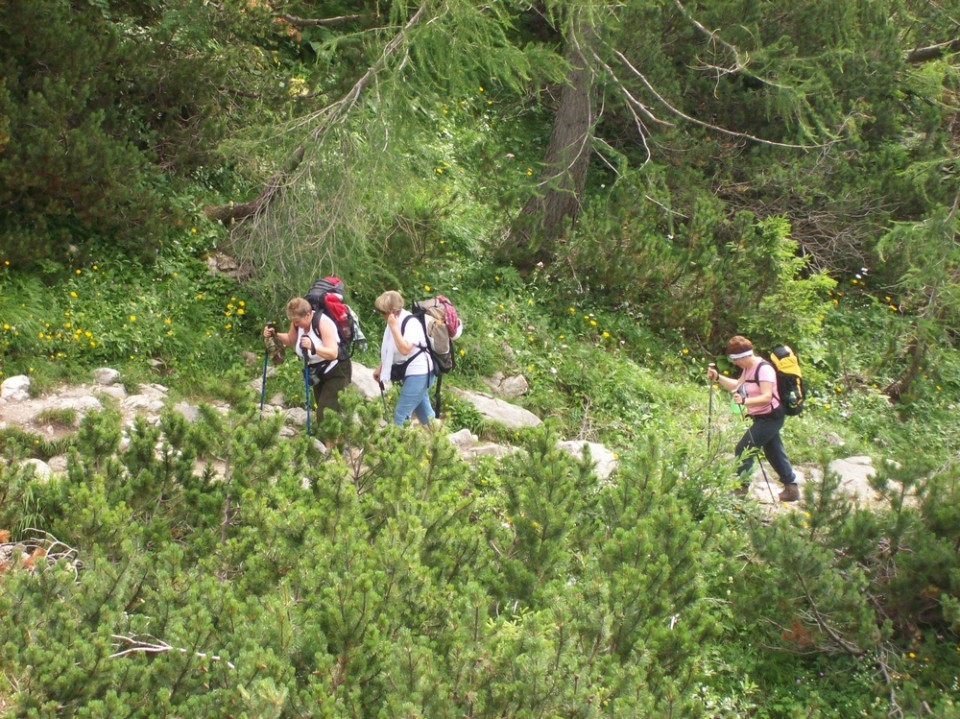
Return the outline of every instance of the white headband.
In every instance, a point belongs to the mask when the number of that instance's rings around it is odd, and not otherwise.
[[[738,353],[728,355],[728,360],[733,361],[749,357],[753,355],[753,350],[749,349]]]

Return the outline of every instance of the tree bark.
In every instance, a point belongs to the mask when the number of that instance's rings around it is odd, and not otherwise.
[[[886,386],[883,391],[888,397],[895,402],[899,401],[912,383],[920,374],[923,368],[926,358],[927,343],[918,339],[911,342],[909,351],[910,362],[898,378]]]
[[[539,262],[553,260],[558,242],[564,238],[580,212],[582,193],[586,183],[592,145],[594,72],[587,58],[592,53],[589,46],[594,41],[593,27],[583,26],[575,19],[571,26],[566,52],[571,68],[562,91],[546,153],[537,193],[529,198],[511,227],[505,254],[521,269],[529,269]]]
[[[918,48],[906,52],[904,58],[907,63],[913,64],[917,64],[941,58],[944,54],[960,52],[960,37],[953,40],[922,48]]]

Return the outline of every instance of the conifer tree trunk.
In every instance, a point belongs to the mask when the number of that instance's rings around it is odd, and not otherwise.
[[[594,35],[593,28],[574,18],[567,42],[566,56],[572,67],[562,91],[546,153],[537,192],[528,199],[512,226],[504,253],[520,269],[529,269],[538,262],[553,260],[558,241],[564,238],[577,218],[581,205],[581,197],[586,181],[592,145],[594,72],[587,58]]]

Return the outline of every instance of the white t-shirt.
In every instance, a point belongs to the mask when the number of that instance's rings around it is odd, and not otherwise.
[[[295,346],[296,354],[302,359],[305,351],[307,354],[307,360],[310,365],[318,364],[324,362],[328,363],[324,370],[324,374],[330,372],[338,363],[339,359],[327,360],[300,347],[300,341],[303,336],[309,337],[313,343],[315,348],[322,347],[322,340],[314,330],[314,322],[311,321],[310,329],[306,332],[298,327],[298,331]],[[329,325],[335,336],[339,338],[338,330],[333,319],[321,311],[319,323]]]
[[[422,323],[405,309],[400,311],[398,318],[402,331],[403,338],[414,346],[408,355],[400,354],[389,326],[386,326],[381,347],[381,362],[385,376],[389,378],[389,368],[394,364],[402,364],[409,358],[417,355],[408,366],[404,376],[426,375],[432,370],[432,363],[427,346],[427,341]]]

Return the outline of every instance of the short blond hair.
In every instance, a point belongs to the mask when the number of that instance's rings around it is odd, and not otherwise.
[[[374,304],[376,309],[382,313],[391,313],[403,308],[405,303],[403,298],[400,293],[394,290],[390,290],[383,293],[376,299]]]
[[[286,306],[286,316],[291,320],[302,318],[307,316],[314,310],[309,302],[303,297],[296,297],[289,300]]]

